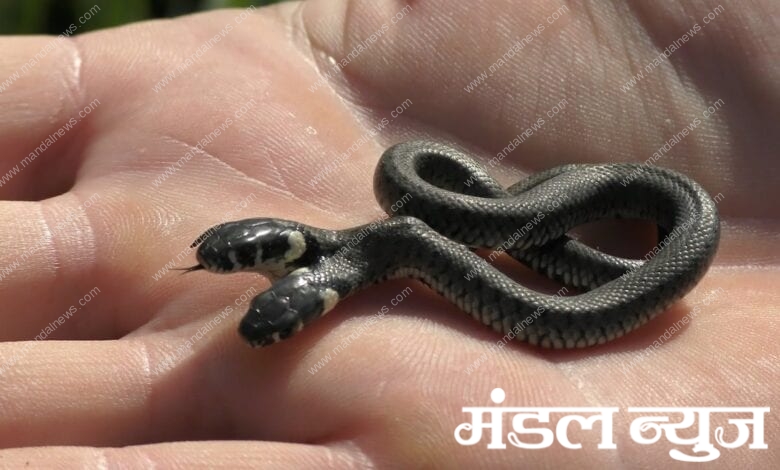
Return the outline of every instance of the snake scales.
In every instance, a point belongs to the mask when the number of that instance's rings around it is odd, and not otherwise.
[[[580,164],[560,166],[535,174],[504,190],[476,161],[440,143],[416,141],[395,145],[384,152],[375,171],[374,188],[378,202],[392,217],[370,225],[341,230],[325,230],[282,219],[258,218],[224,223],[211,228],[196,240],[198,265],[191,267],[220,273],[255,271],[273,278],[272,287],[254,298],[239,327],[240,334],[253,346],[265,346],[289,337],[353,293],[389,278],[409,277],[423,282],[486,326],[535,345],[558,348],[584,347],[607,342],[644,324],[688,292],[701,279],[713,259],[719,240],[719,219],[714,202],[696,182],[672,170],[635,164]],[[568,237],[567,232],[580,225],[607,218],[636,218],[652,220],[658,225],[661,243],[648,261],[630,260],[608,255]],[[576,295],[547,295],[518,284],[475,254],[473,248],[499,249],[542,274],[578,291]],[[358,244],[347,243],[358,233],[363,234]]]

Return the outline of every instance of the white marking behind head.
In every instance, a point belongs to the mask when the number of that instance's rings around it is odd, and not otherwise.
[[[306,251],[306,243],[304,235],[299,231],[292,231],[288,237],[287,242],[288,240],[289,249],[285,252],[284,261],[288,263],[295,261]]]
[[[325,288],[321,293],[321,297],[323,304],[323,311],[322,315],[326,314],[330,310],[335,307],[335,305],[340,301],[339,295],[336,291],[330,288]]]

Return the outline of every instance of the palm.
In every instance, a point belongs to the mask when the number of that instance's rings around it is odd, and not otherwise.
[[[0,290],[6,314],[0,356],[7,359],[0,388],[0,429],[5,447],[65,444],[107,446],[199,439],[247,439],[312,443],[310,447],[248,442],[146,447],[145,454],[153,460],[184,456],[198,462],[224,462],[242,455],[290,464],[303,456],[323,462],[334,456],[348,460],[449,467],[491,462],[512,467],[519,457],[512,451],[486,453],[483,443],[471,448],[457,446],[451,432],[466,418],[460,407],[485,405],[494,386],[507,390],[507,404],[534,406],[646,406],[768,406],[777,398],[766,388],[749,386],[772,378],[778,346],[770,333],[776,325],[778,251],[764,234],[778,224],[778,162],[770,159],[777,144],[772,113],[778,106],[777,63],[770,54],[768,20],[745,29],[746,6],[731,5],[670,59],[625,93],[619,87],[718,3],[681,13],[682,7],[605,6],[628,16],[573,8],[550,26],[544,19],[560,7],[555,2],[537,1],[521,7],[490,1],[476,14],[459,11],[447,16],[445,2],[420,4],[394,25],[389,19],[400,10],[355,3],[345,18],[322,20],[332,9],[317,3],[289,4],[259,12],[236,26],[237,11],[225,11],[85,35],[64,46],[0,95],[0,136],[8,168],[97,97],[97,108],[1,190],[8,201],[39,200],[67,192],[41,202],[4,202],[4,267],[43,239],[44,248],[2,279]],[[382,215],[372,196],[371,175],[378,156],[390,143],[425,134],[457,142],[486,161],[542,116],[546,124],[503,161],[501,167],[529,172],[574,161],[643,161],[718,98],[725,104],[657,163],[684,171],[724,198],[718,205],[725,223],[717,265],[685,301],[638,332],[601,348],[563,354],[542,353],[524,345],[509,345],[469,373],[465,372],[498,338],[419,285],[396,281],[350,300],[292,340],[261,351],[248,349],[234,330],[247,305],[234,303],[253,286],[259,294],[268,284],[254,276],[164,273],[166,262],[185,268],[194,258],[177,256],[201,231],[225,218],[280,217],[335,229],[365,223]],[[380,39],[315,92],[308,90],[330,66],[327,55],[340,60],[385,22],[390,26]],[[463,88],[541,21],[546,30],[469,94]],[[15,71],[49,39],[5,39],[11,59],[0,65],[0,78]],[[157,93],[151,88],[229,22],[234,30]],[[19,343],[32,338],[96,286],[101,292],[47,337],[71,342]],[[690,326],[636,365],[631,360],[697,305],[702,309]],[[312,180],[385,117],[392,121],[319,182]],[[363,331],[364,321],[409,285],[414,292],[377,324]],[[230,118],[224,131],[162,181],[165,170]],[[552,449],[523,453],[523,463],[580,458]],[[617,440],[623,460],[644,449],[668,460],[663,445],[640,449],[625,436]],[[88,450],[62,450],[49,459],[89,459]],[[69,220],[67,213],[96,193],[93,205]],[[748,449],[726,452],[717,463],[726,465]],[[396,119],[389,112],[409,98],[411,105]],[[555,116],[544,115],[565,97],[567,105]],[[329,352],[332,359],[317,373],[310,370]],[[110,458],[135,459],[140,455],[120,450]],[[616,434],[627,430],[626,415],[616,421]],[[769,417],[766,436],[777,433],[777,421]],[[229,306],[233,309],[218,325],[211,321]],[[606,462],[614,456],[606,451],[591,455]],[[507,183],[522,174],[518,171],[502,175]],[[350,344],[336,356],[332,350],[344,341]],[[28,450],[11,455],[28,461]],[[212,328],[191,340],[205,324]]]

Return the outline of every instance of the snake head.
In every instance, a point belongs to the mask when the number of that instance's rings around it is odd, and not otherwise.
[[[300,274],[295,273],[278,281],[268,290],[254,298],[249,310],[242,320],[239,327],[239,333],[254,347],[270,345],[291,336],[302,329],[305,324],[321,316],[335,306],[339,299],[339,295],[334,289],[319,287],[312,276],[304,272]]]
[[[276,278],[281,277],[296,269],[305,265],[303,257],[307,250],[307,239],[304,226],[298,223],[279,219],[257,218],[224,223],[210,228],[193,243],[192,247],[198,246],[197,255],[198,264],[189,270],[203,269],[218,273],[230,273],[244,271],[252,271]]]

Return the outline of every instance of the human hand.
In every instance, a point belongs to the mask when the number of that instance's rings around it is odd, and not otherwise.
[[[242,11],[221,11],[91,33],[63,42],[0,93],[0,135],[4,171],[19,168],[0,188],[3,224],[0,291],[4,327],[0,332],[0,463],[9,466],[87,466],[320,467],[445,468],[570,466],[586,457],[593,467],[674,462],[663,443],[642,447],[630,441],[628,406],[769,406],[777,403],[778,249],[778,162],[770,157],[777,148],[778,62],[771,45],[774,4],[721,2],[725,9],[706,27],[700,20],[719,5],[606,3],[572,6],[549,22],[560,3],[491,1],[469,8],[441,1],[402,3],[315,1],[264,8],[238,22]],[[372,197],[371,176],[380,153],[392,143],[419,137],[449,140],[487,162],[541,117],[544,123],[502,161],[500,179],[509,184],[525,173],[571,162],[644,161],[697,117],[701,123],[656,163],[688,173],[717,198],[724,229],[715,267],[683,301],[638,331],[602,347],[553,353],[518,343],[490,352],[498,337],[419,284],[399,281],[377,286],[346,301],[290,340],[258,351],[247,347],[235,331],[250,299],[269,285],[253,275],[176,274],[165,269],[190,265],[195,256],[183,250],[206,228],[227,218],[279,217],[337,229],[366,223],[383,215]],[[487,450],[487,437],[471,448],[457,445],[452,432],[467,419],[463,406],[484,406],[496,386],[506,390],[506,406],[619,406],[615,421],[616,450],[595,450],[599,432],[569,433],[583,450]],[[21,70],[52,38],[1,38],[0,80]],[[770,467],[778,421],[770,412],[765,421],[770,450],[725,449],[715,465]],[[620,234],[598,233],[601,246],[623,254],[642,255],[651,241],[643,227],[620,225]],[[545,28],[469,92],[464,89],[540,23]],[[644,67],[698,21],[702,29],[658,67]],[[221,30],[227,34],[163,84],[162,80]],[[409,287],[412,292],[367,330],[364,322]],[[652,343],[686,315],[693,320],[656,349]],[[77,122],[24,166],[21,162],[73,119]],[[500,266],[524,281],[538,282],[529,272],[502,260]],[[363,48],[340,72],[327,59],[345,60],[360,43]],[[701,113],[720,99],[723,104],[707,119]],[[624,91],[620,89],[642,69],[645,76]]]

